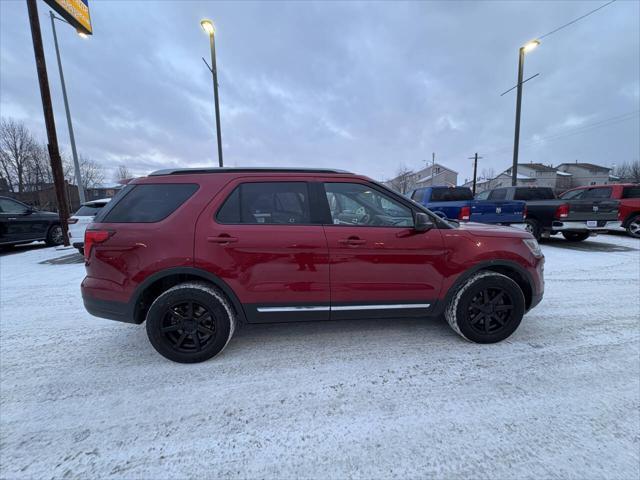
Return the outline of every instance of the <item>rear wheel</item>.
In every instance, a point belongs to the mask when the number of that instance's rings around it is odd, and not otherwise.
[[[150,307],[146,320],[146,327],[148,338],[155,349],[166,358],[181,363],[193,363],[205,361],[215,356],[223,350],[234,333],[236,321],[233,309],[223,294],[210,284],[199,282],[187,282],[173,287],[159,295]]]
[[[586,240],[590,236],[590,232],[562,232],[562,234],[567,241],[576,242],[578,242]]]
[[[57,246],[63,244],[63,233],[61,225],[54,225],[50,227],[45,240],[48,246]]]
[[[467,340],[478,343],[493,343],[501,341],[509,337],[519,326],[525,311],[525,299],[522,291],[516,282],[504,275],[494,272],[485,271],[475,274],[469,279],[456,291],[446,309],[445,317],[453,330]]]
[[[640,238],[640,215],[637,215],[630,219],[630,220],[627,225],[626,229],[628,234],[633,237],[636,238]]]
[[[540,225],[538,221],[534,219],[526,219],[525,222],[525,230],[533,235],[536,240],[540,240],[541,234],[541,230]]]

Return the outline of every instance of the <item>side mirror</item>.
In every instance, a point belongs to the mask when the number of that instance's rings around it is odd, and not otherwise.
[[[33,209],[35,208],[29,207],[25,210],[25,214],[28,215],[29,215],[35,212],[37,210]]]
[[[434,225],[430,217],[426,213],[420,212],[415,213],[414,230],[420,232],[425,232],[433,228]]]

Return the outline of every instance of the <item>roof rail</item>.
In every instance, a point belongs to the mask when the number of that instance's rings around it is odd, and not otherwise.
[[[243,167],[241,168],[229,167],[215,168],[192,168],[166,169],[158,170],[151,173],[147,176],[179,175],[182,174],[198,174],[221,173],[311,173],[334,174],[349,174],[352,172],[336,169],[308,168],[290,168],[268,167]]]

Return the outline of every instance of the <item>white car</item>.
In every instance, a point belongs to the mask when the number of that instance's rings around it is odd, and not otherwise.
[[[87,226],[92,223],[95,216],[111,199],[109,198],[92,201],[82,204],[79,210],[72,216],[68,219],[69,229],[69,238],[74,248],[77,248],[80,253],[84,255],[84,237]]]

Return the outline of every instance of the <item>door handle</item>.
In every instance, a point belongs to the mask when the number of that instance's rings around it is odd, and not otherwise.
[[[338,241],[340,244],[352,246],[362,245],[366,244],[366,240],[360,239],[361,238],[354,236],[352,236],[346,239],[342,239]]]
[[[238,237],[232,237],[226,234],[222,234],[216,237],[212,236],[207,236],[207,241],[211,243],[225,244],[237,242],[238,241]]]

